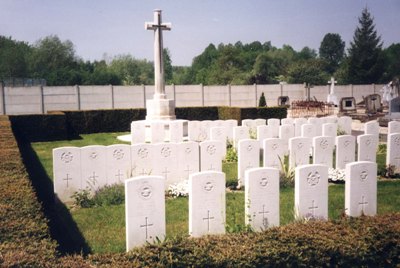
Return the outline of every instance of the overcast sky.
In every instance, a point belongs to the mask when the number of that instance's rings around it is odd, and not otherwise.
[[[318,50],[322,39],[326,33],[338,33],[346,43],[347,48],[353,37],[354,31],[358,25],[358,20],[363,8],[368,7],[374,18],[376,28],[386,47],[393,43],[400,43],[400,0],[223,0],[199,0],[195,1],[183,0],[112,0],[0,0],[0,35],[33,44],[39,39],[49,35],[57,35],[62,40],[71,40],[74,44],[77,55],[86,60],[101,60],[105,54],[112,56],[123,54],[130,54],[139,59],[153,60],[153,33],[144,29],[144,22],[153,20],[153,9],[163,9],[163,22],[172,22],[172,31],[164,33],[164,46],[170,50],[173,65],[190,65],[193,58],[201,53],[211,43],[217,45],[221,43],[249,43],[255,41],[265,42],[271,41],[272,45],[280,48],[284,44],[291,45],[296,51],[306,46]]]

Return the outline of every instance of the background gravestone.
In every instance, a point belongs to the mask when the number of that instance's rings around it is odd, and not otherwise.
[[[376,157],[379,141],[379,139],[377,135],[369,134],[363,134],[365,135],[361,135],[357,136],[357,149],[358,155],[357,160],[360,161],[367,161],[376,162]]]
[[[374,120],[375,121],[370,121],[366,123],[365,122],[364,129],[364,133],[366,134],[370,134],[377,135],[379,138],[380,127],[378,122]]]
[[[117,145],[111,145],[106,147],[106,160],[107,182],[108,185],[116,184],[120,184],[124,183],[125,179],[130,178],[131,176],[131,145],[119,144]]]
[[[188,121],[188,137],[189,141],[199,141],[198,138],[200,135],[200,121],[192,120],[193,121]]]
[[[126,249],[128,251],[135,247],[145,245],[147,242],[152,243],[156,241],[156,238],[163,240],[166,232],[165,211],[165,199],[164,195],[165,183],[165,179],[160,176],[139,176],[125,181],[125,196],[126,240]]]
[[[132,168],[131,177],[149,175],[154,175],[153,166],[153,145],[151,144],[146,144],[145,143],[141,144],[131,145],[131,160],[132,162],[131,166]]]
[[[227,136],[229,140],[233,141],[233,131],[234,127],[237,127],[238,125],[238,121],[233,119],[229,119],[225,121],[225,125],[227,128]]]
[[[189,182],[189,234],[193,237],[199,237],[203,235],[214,234],[225,234],[225,174],[221,172],[206,171],[208,172],[201,172],[190,175]]]
[[[71,197],[74,193],[82,189],[81,184],[81,165],[80,148],[76,147],[63,147],[59,148],[53,149],[53,167],[54,187],[54,191],[59,199],[63,202],[73,201]]]
[[[198,141],[203,142],[201,141],[209,140],[209,134],[212,123],[212,121],[210,120],[202,120],[204,121],[200,121],[200,127]]]
[[[150,123],[151,131],[151,143],[155,144],[156,143],[163,143],[165,140],[165,127],[164,122],[158,121],[153,121]]]
[[[249,128],[245,126],[238,126],[233,128],[233,144],[236,149],[237,147],[237,145],[240,140],[245,139],[249,139],[250,137],[249,132]]]
[[[132,144],[143,143],[146,141],[145,131],[146,129],[145,122],[143,121],[133,121],[131,124],[131,142]]]
[[[338,129],[344,132],[344,134],[349,135],[353,134],[352,133],[352,118],[348,116],[343,116],[338,118]]]
[[[261,126],[257,126],[257,140],[259,141],[261,148],[262,146],[263,140],[266,139],[270,138],[274,138],[273,135],[272,127],[267,125],[259,125]]]
[[[284,118],[282,119],[281,120],[281,125],[288,125],[286,124],[290,125],[294,125],[294,119],[292,118]]]
[[[169,122],[169,138],[169,142],[178,143],[183,141],[183,121],[179,120],[174,120]]]
[[[289,140],[289,166],[290,168],[294,168],[298,166],[303,165],[309,164],[310,158],[310,154],[312,142],[311,138],[299,137],[295,137],[290,139]]]
[[[156,175],[164,177],[166,181],[165,182],[167,189],[170,184],[179,182],[178,162],[176,160],[178,159],[177,144],[173,143],[162,143],[153,145],[153,154],[152,158],[154,175]]]
[[[345,191],[345,210],[347,215],[353,217],[361,216],[362,214],[372,216],[376,215],[377,209],[377,164],[373,162],[365,161],[351,163],[346,165],[345,176],[346,176]]]
[[[390,121],[388,124],[388,134],[400,133],[400,122],[398,121]]]
[[[199,172],[199,166],[200,162],[199,155],[199,146],[197,142],[187,142],[177,143],[178,153],[178,176],[181,180],[185,180],[189,179],[189,175],[194,173]]]
[[[309,118],[308,119],[308,124],[311,124],[315,126],[315,136],[321,136],[322,134],[322,122],[320,118],[315,117],[311,117]]]
[[[313,138],[313,164],[322,164],[326,165],[330,168],[334,167],[333,166],[333,152],[335,143],[333,142],[335,141],[333,137],[325,136],[319,136]]]
[[[355,161],[355,137],[351,135],[344,135],[336,137],[335,144],[336,142],[336,163],[335,168],[338,169],[345,169],[346,164],[350,163]]]
[[[325,165],[316,165],[305,165],[295,168],[295,217],[298,219],[305,218],[328,219],[328,167]]]
[[[217,141],[205,141],[200,143],[200,171],[217,171],[221,172],[222,170],[222,148],[223,144],[221,142]]]
[[[281,160],[283,163],[286,150],[287,152],[286,142],[285,140],[278,138],[271,138],[269,139],[265,139],[263,143],[263,166],[266,167],[271,167],[276,168],[280,170],[282,170]]]
[[[322,136],[327,136],[336,137],[337,135],[337,123],[324,123],[322,126]]]
[[[301,136],[304,137],[312,138],[316,136],[316,126],[312,124],[306,123],[308,124],[303,124],[301,127]]]
[[[400,171],[400,133],[396,133],[394,134],[389,134],[387,140],[387,148],[386,165],[389,165],[394,167],[394,172],[399,173]]]
[[[81,168],[82,188],[84,189],[88,188],[93,192],[106,185],[107,184],[106,159],[106,146],[95,145],[89,146],[81,147]]]
[[[210,139],[213,140],[220,141],[222,144],[222,160],[225,159],[226,155],[227,143],[227,133],[226,135],[227,130],[226,127],[211,127],[210,130]]]
[[[274,226],[279,226],[280,219],[279,206],[279,170],[275,168],[267,168],[254,168],[245,171],[245,215],[246,219],[245,224],[251,226],[254,231],[262,231]]]
[[[244,179],[245,171],[252,168],[256,168],[259,167],[260,159],[260,146],[258,141],[256,140],[251,139],[247,139],[245,140],[240,140],[238,146],[238,185],[239,187],[243,185],[246,187]]]
[[[279,137],[279,133],[280,119],[272,118],[267,120],[267,125],[271,127],[270,129],[272,132],[272,136],[273,138],[277,138]]]
[[[301,136],[301,127],[302,125],[307,123],[307,119],[303,118],[297,118],[294,120],[295,130],[295,137],[297,137]]]

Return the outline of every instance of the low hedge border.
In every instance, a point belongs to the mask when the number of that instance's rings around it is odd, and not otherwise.
[[[230,267],[289,266],[397,266],[400,262],[400,213],[383,215],[374,217],[346,218],[336,221],[312,221],[305,223],[296,223],[270,229],[261,233],[239,233],[220,236],[209,236],[196,239],[181,237],[171,239],[159,244],[138,248],[127,254],[123,253],[116,254],[72,255],[64,256],[56,250],[57,242],[50,237],[46,219],[31,184],[29,177],[22,161],[17,142],[12,131],[11,124],[7,116],[0,116],[0,189],[1,193],[0,198],[0,266],[79,267],[105,266],[110,267],[185,267],[189,266]]]

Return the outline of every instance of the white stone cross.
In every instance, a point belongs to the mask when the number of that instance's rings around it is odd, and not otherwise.
[[[337,82],[334,78],[335,77],[331,77],[330,81],[328,81],[328,84],[330,84],[330,94],[335,94],[334,89],[334,87]]]
[[[145,29],[150,30],[154,30],[154,61],[155,83],[155,90],[154,99],[166,99],[164,84],[164,75],[163,52],[163,45],[162,30],[171,30],[171,23],[162,23],[161,10],[154,10],[154,22],[145,22]]]

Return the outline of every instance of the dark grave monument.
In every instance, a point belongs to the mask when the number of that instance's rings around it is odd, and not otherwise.
[[[278,106],[281,106],[279,107],[283,106],[286,107],[284,106],[289,106],[289,97],[287,96],[281,96],[279,97],[278,98]]]
[[[381,96],[378,94],[373,94],[369,95],[364,98],[365,108],[365,113],[368,114],[375,114],[383,111],[383,108],[381,102]]]
[[[395,97],[397,98],[393,98],[389,103],[389,119],[400,119],[400,97]]]
[[[345,114],[351,113],[355,113],[357,112],[356,105],[356,101],[354,97],[342,97],[339,104],[340,108],[339,112]]]

